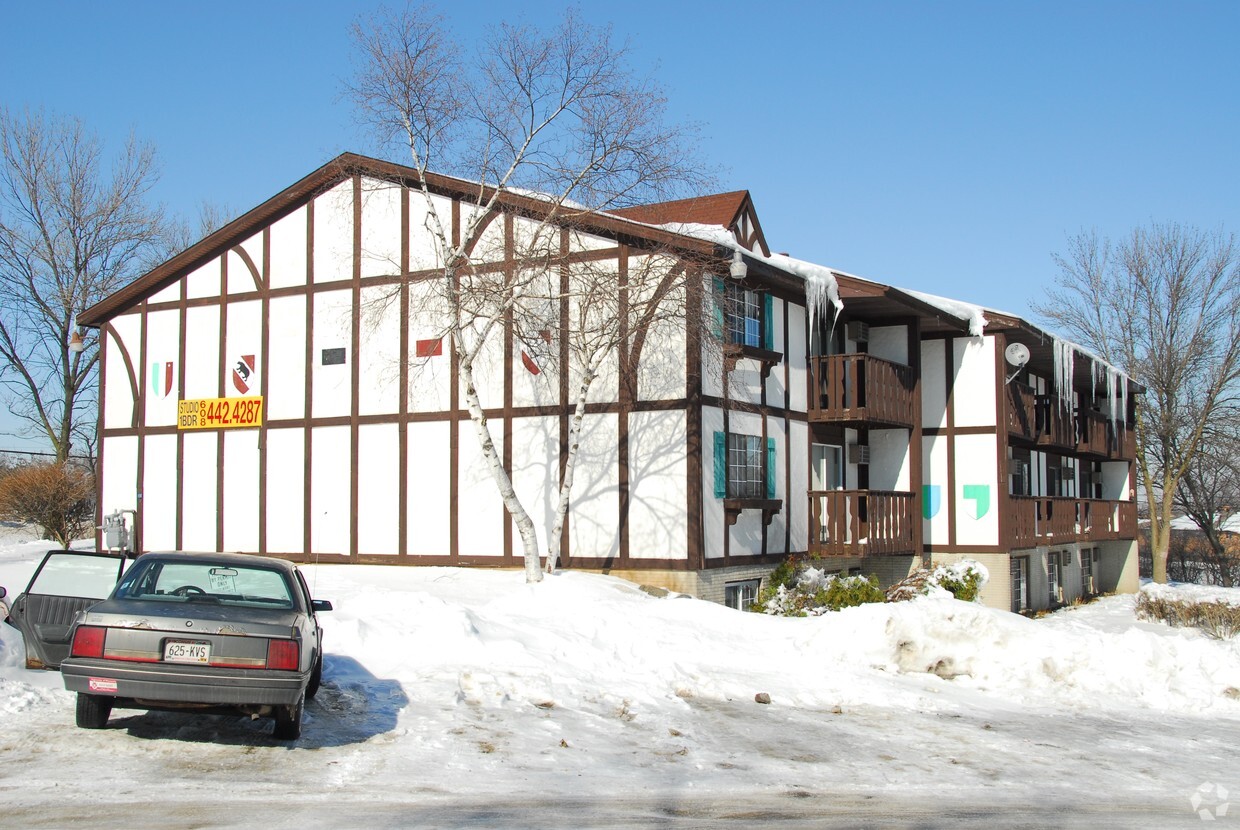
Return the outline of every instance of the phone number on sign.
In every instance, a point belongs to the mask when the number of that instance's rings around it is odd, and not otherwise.
[[[246,398],[227,398],[182,400],[178,402],[178,428],[183,430],[190,429],[209,429],[255,427],[261,426],[263,415],[263,397],[248,397]]]

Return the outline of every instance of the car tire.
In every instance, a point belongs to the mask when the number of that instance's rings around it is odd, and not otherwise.
[[[308,700],[313,700],[320,687],[322,678],[322,656],[319,655],[312,670],[305,692],[305,698]]]
[[[112,709],[112,701],[109,697],[78,693],[76,707],[76,725],[81,728],[92,729],[101,729],[105,727]]]
[[[304,692],[295,704],[280,706],[276,707],[275,714],[275,724],[273,732],[273,737],[278,740],[284,740],[291,741],[299,739],[301,732],[301,724],[305,697]]]

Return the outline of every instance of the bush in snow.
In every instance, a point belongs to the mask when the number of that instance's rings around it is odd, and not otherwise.
[[[968,602],[978,601],[981,589],[988,581],[989,575],[985,566],[974,560],[965,559],[954,563],[916,570],[908,577],[892,586],[886,593],[886,600],[890,602],[905,601],[919,596],[936,595],[950,595],[957,599]]]
[[[875,576],[865,577],[858,576],[846,577],[825,573],[815,559],[794,562],[791,558],[773,572],[767,586],[750,609],[778,616],[817,616],[827,612],[872,602],[883,602],[884,595]]]
[[[45,536],[66,548],[72,540],[88,537],[94,528],[95,510],[95,478],[89,469],[71,462],[62,463],[50,462],[19,466],[0,477],[0,519],[37,524]]]
[[[1196,627],[1214,639],[1230,639],[1240,633],[1240,606],[1232,605],[1220,600],[1191,600],[1157,595],[1148,591],[1141,591],[1137,596],[1135,607],[1136,616],[1141,619],[1160,621],[1175,627]]]

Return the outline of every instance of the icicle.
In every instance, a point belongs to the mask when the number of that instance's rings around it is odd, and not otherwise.
[[[1096,358],[1091,358],[1091,388],[1090,405],[1092,407],[1098,396],[1098,386],[1100,381],[1105,383],[1109,382],[1109,378],[1106,366]]]
[[[1126,422],[1127,412],[1127,397],[1128,387],[1123,373],[1117,368],[1108,366],[1108,399],[1111,423],[1118,429],[1121,423]]]
[[[1074,398],[1073,387],[1073,380],[1075,347],[1069,342],[1060,339],[1056,337],[1053,341],[1054,359],[1054,377],[1055,389],[1063,409],[1070,413],[1073,411]]]
[[[1125,374],[1119,369],[1106,363],[1095,356],[1089,355],[1091,362],[1091,407],[1099,396],[1099,386],[1107,401],[1107,413],[1112,426],[1117,429],[1126,421],[1128,388]]]
[[[811,336],[811,349],[819,337],[819,319],[828,313],[828,308],[831,308],[831,320],[828,340],[833,333],[834,325],[844,305],[839,297],[838,286],[833,274],[817,272],[805,275],[806,295]],[[817,353],[822,353],[822,347],[820,343]]]

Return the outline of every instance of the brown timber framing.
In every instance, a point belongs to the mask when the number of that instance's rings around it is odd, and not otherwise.
[[[148,316],[157,311],[174,310],[180,325],[177,394],[184,399],[188,323],[196,308],[217,308],[219,332],[217,394],[223,398],[227,384],[229,313],[232,305],[256,300],[262,308],[260,395],[269,398],[273,330],[270,321],[273,299],[304,298],[304,407],[300,416],[266,420],[259,428],[257,470],[259,480],[256,549],[261,553],[288,558],[325,561],[496,564],[496,557],[459,556],[459,496],[460,422],[469,415],[460,409],[458,356],[449,348],[452,368],[448,411],[409,413],[407,373],[411,348],[408,311],[410,282],[441,277],[442,271],[410,272],[409,192],[401,188],[401,274],[362,278],[362,175],[378,175],[400,184],[411,184],[407,176],[384,176],[385,164],[364,160],[355,164],[329,165],[85,312],[81,323],[99,327],[116,342],[135,394],[131,425],[105,427],[105,410],[100,406],[100,438],[134,436],[137,440],[136,488],[141,512],[148,437],[175,434],[178,471],[185,467],[185,435],[174,426],[147,426],[145,372],[138,379],[125,354],[126,347],[108,321],[121,314],[140,317],[139,365],[148,364]],[[700,304],[688,300],[689,313],[698,319],[686,327],[686,398],[642,401],[627,384],[620,384],[617,401],[588,404],[586,414],[614,413],[618,418],[620,565],[693,571],[707,565],[702,524],[701,367]],[[350,520],[347,551],[316,551],[313,507],[314,427],[348,426],[351,452],[356,459],[362,426],[391,423],[399,428],[399,527],[393,552],[360,554],[358,515],[360,488],[356,464],[349,479]],[[686,425],[686,505],[689,510],[685,558],[633,558],[628,536],[629,486],[628,430],[634,412],[683,411]],[[409,504],[410,423],[446,419],[450,432],[450,494],[449,549],[441,556],[408,556],[408,537],[417,506]],[[365,287],[398,284],[401,292],[400,401],[395,414],[362,415],[360,396],[359,306]],[[352,296],[350,355],[352,388],[348,416],[314,416],[315,303],[323,293],[345,290]],[[305,474],[301,480],[303,515],[300,551],[272,550],[267,538],[268,478],[267,434],[276,429],[300,429]],[[615,247],[566,254],[559,265],[565,275],[574,262],[615,260],[623,272],[631,249],[667,252],[684,263],[715,261],[714,245],[602,215],[578,224],[579,229],[615,239]],[[348,277],[315,274],[315,197],[346,179],[353,185],[352,269]],[[273,246],[270,224],[305,208],[305,284],[277,287],[272,286]],[[567,390],[562,388],[558,407],[514,407],[511,396],[512,344],[507,346],[505,403],[498,415],[505,419],[505,460],[511,465],[513,417],[558,414],[565,443],[569,415]],[[216,548],[224,545],[226,431],[216,433]],[[218,258],[219,296],[191,297],[186,276]],[[785,442],[791,443],[790,422],[805,415],[789,412],[788,367],[784,366],[784,398],[760,409],[785,420]],[[185,478],[177,472],[175,537],[178,548],[185,544]],[[512,211],[537,216],[538,202],[504,193],[502,213],[511,229]],[[614,558],[570,557],[568,533],[564,534],[564,559],[577,567],[615,567]],[[461,200],[451,198],[453,243],[459,245]],[[237,242],[261,235],[261,263]],[[250,274],[229,273],[228,252],[235,252]],[[440,194],[463,195],[443,178],[431,188]],[[172,283],[179,283],[174,299],[151,300]],[[140,511],[135,530],[141,551],[144,516]],[[785,485],[791,489],[790,458],[785,450]],[[785,353],[787,349],[789,310],[784,305]],[[625,355],[627,373],[637,374],[629,354]],[[100,369],[117,371],[118,364],[108,367],[106,349]],[[511,267],[511,253],[504,262],[481,267]],[[787,548],[790,530],[785,530],[783,547]],[[504,558],[512,559],[510,542]],[[779,293],[792,294],[787,284]]]
[[[355,560],[359,553],[359,470],[357,461],[359,454],[360,379],[361,293],[362,219],[362,181],[360,173],[354,173],[352,179],[352,251],[351,260],[352,284],[350,362],[351,382],[350,421],[350,441],[352,462],[350,466],[350,529],[350,556]]]

